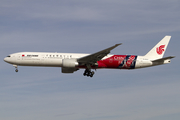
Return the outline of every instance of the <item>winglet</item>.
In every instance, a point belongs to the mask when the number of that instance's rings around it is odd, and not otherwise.
[[[119,43],[119,44],[114,45],[117,46],[118,46],[122,44],[123,43]]]
[[[118,46],[122,44],[123,43],[118,43],[120,44],[116,44],[110,48],[113,48],[111,50]]]
[[[113,46],[99,52],[106,51],[108,52],[105,54],[109,54],[111,50],[122,44],[123,43],[118,43],[120,44],[116,44]]]

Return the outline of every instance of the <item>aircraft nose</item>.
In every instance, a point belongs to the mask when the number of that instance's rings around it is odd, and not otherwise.
[[[6,62],[8,62],[7,57],[5,57],[4,60]]]
[[[5,62],[10,63],[11,63],[11,59],[9,57],[5,57],[4,60]]]

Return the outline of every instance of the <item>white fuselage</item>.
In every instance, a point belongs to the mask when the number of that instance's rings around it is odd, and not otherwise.
[[[3,59],[5,60],[4,61],[13,65],[16,69],[15,71],[18,72],[18,66],[35,66],[54,67],[62,67],[61,71],[63,72],[61,73],[72,73],[80,69],[85,69],[84,74],[82,75],[93,77],[94,73],[95,72],[90,70],[93,69],[107,68],[112,69],[134,69],[147,67],[169,63],[170,63],[170,59],[174,58],[176,56],[171,56],[163,58],[165,51],[170,40],[171,36],[165,36],[162,40],[151,49],[145,56],[129,55],[111,55],[109,54],[111,50],[122,44],[115,44],[115,45],[100,51],[92,54],[88,54],[68,53],[59,53],[31,52],[21,52],[12,54]]]
[[[36,52],[21,52],[19,53],[11,54],[3,60],[11,64],[21,66],[36,66],[53,67],[62,67],[62,63],[63,59],[68,59],[75,58],[77,59],[88,55],[90,54],[85,54],[67,53],[54,53]],[[154,64],[148,59],[143,56],[137,56],[135,67],[136,68],[140,68],[154,66]],[[104,60],[113,56],[115,55],[107,55],[101,60]],[[166,63],[170,63],[168,62],[165,62],[162,64]],[[155,65],[159,65],[158,63]]]

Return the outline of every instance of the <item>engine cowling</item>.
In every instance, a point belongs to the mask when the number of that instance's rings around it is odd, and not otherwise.
[[[61,72],[64,73],[72,73],[80,69],[76,68],[68,68],[62,67]]]
[[[62,67],[67,68],[74,68],[80,64],[77,62],[77,59],[72,59],[74,58],[70,59],[63,59],[62,62]]]

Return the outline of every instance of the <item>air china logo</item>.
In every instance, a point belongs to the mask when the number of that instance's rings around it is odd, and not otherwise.
[[[157,54],[161,55],[164,51],[164,49],[165,45],[161,45],[161,46],[156,48],[156,50]]]

